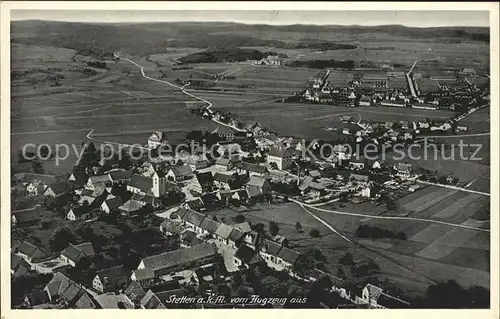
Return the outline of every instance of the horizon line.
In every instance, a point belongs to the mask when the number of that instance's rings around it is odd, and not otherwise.
[[[401,24],[374,24],[370,25],[368,24],[364,25],[360,24],[328,24],[306,23],[274,23],[250,22],[223,20],[218,20],[196,21],[190,20],[178,21],[166,21],[162,20],[152,21],[124,21],[118,22],[96,21],[60,20],[38,19],[12,19],[12,16],[9,22],[28,21],[57,22],[66,23],[97,24],[113,25],[114,24],[146,24],[169,23],[228,23],[252,26],[252,25],[259,26],[274,26],[278,27],[283,26],[305,26],[328,27],[380,27],[399,26],[409,28],[429,29],[432,28],[486,28],[490,29],[491,26],[477,25],[447,25],[425,26],[417,26]]]

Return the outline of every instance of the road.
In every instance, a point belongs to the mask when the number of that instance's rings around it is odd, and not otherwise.
[[[114,52],[115,57],[116,57],[129,62],[140,68],[141,73],[144,78],[155,82],[163,83],[180,90],[183,93],[195,99],[207,104],[207,109],[210,109],[213,105],[211,102],[203,98],[197,96],[185,90],[185,86],[179,86],[170,82],[163,80],[161,80],[147,76],[144,71],[144,67],[137,63],[127,58],[120,57],[115,53]],[[244,130],[228,124],[226,124],[216,120],[212,120],[215,122],[220,125],[222,125],[230,128],[240,132],[244,132]]]
[[[294,199],[289,198],[289,200],[301,206],[301,207],[305,207],[324,212],[340,215],[344,215],[358,217],[368,218],[375,219],[398,220],[406,220],[439,224],[460,228],[490,233],[489,229],[482,228],[464,225],[435,220],[430,219],[416,218],[412,217],[392,216],[383,216],[369,215],[356,213],[344,212],[326,209],[321,208],[304,203]]]
[[[433,183],[425,181],[419,180],[415,180],[418,182],[423,184],[430,185],[438,186],[451,189],[462,191],[470,193],[478,194],[486,196],[490,196],[490,193],[483,192],[469,189],[456,186],[452,185],[441,184],[437,183]],[[470,186],[473,183],[469,183]]]

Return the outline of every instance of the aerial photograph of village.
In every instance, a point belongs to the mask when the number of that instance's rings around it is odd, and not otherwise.
[[[490,28],[488,11],[319,11],[302,12],[292,11],[69,11],[11,10],[10,15],[10,172],[10,253],[10,290],[11,309],[117,309],[302,308],[348,309],[453,308],[490,308]]]

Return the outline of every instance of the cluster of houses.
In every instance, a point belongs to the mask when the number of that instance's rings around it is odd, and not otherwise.
[[[340,82],[346,85],[332,86],[326,81],[330,73],[325,71],[312,78],[306,90],[299,95],[306,101],[320,103],[333,103],[352,107],[359,106],[363,107],[370,106],[414,108],[427,110],[452,109],[456,106],[448,103],[450,96],[456,95],[462,98],[472,99],[478,95],[478,88],[471,82],[467,81],[467,77],[475,76],[474,69],[467,68],[458,74],[447,76],[433,76],[424,79],[421,73],[410,74],[396,71],[380,72],[376,73],[372,72],[360,75],[351,75],[341,74]],[[437,87],[437,91],[429,91],[425,89],[433,84]],[[420,82],[422,88],[418,87]],[[431,82],[427,86],[426,82]],[[338,82],[335,78],[334,82]]]

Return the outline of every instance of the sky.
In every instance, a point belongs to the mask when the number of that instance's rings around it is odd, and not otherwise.
[[[11,10],[11,20],[26,20],[30,19],[60,21],[81,22],[105,22],[109,23],[134,22],[163,22],[192,21],[201,22],[205,21],[236,22],[250,24],[272,24],[276,25],[299,24],[312,24],[323,25],[327,24],[346,25],[364,25],[369,26],[378,25],[399,24],[412,27],[470,26],[489,27],[489,11],[483,11],[303,11],[284,10],[276,11],[266,10],[246,11],[224,10],[184,11],[122,10],[118,11],[102,10],[98,11],[84,10]]]

